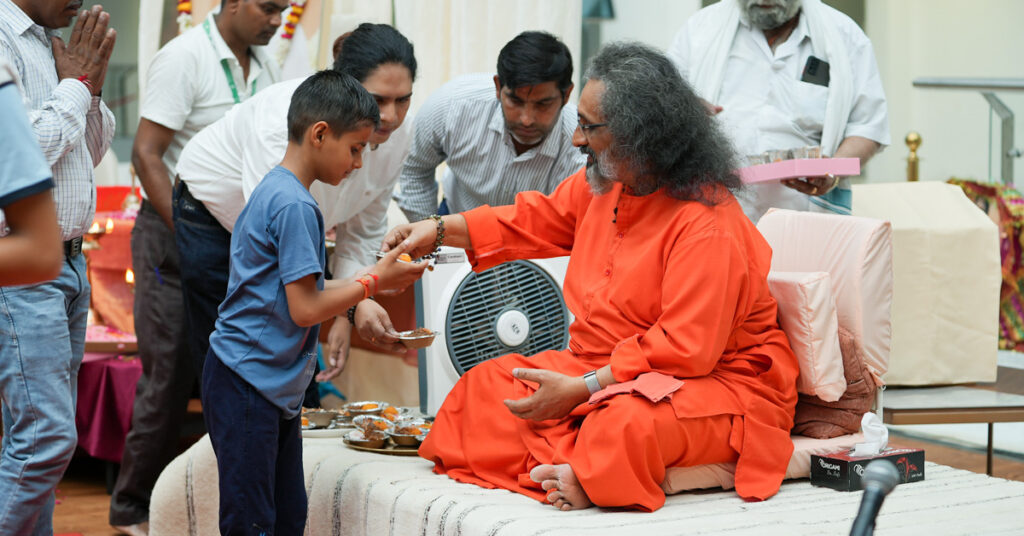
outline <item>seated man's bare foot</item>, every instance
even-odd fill
[[[533,481],[540,483],[543,489],[549,492],[546,499],[558,509],[565,511],[589,508],[592,503],[585,492],[570,465],[566,464],[558,465],[539,465],[530,472],[530,476]]]

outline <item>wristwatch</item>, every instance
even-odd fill
[[[594,394],[602,389],[597,377],[597,372],[595,369],[584,374],[583,378],[590,394]]]

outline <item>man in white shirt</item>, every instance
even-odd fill
[[[92,224],[95,207],[95,190],[93,170],[108,149],[114,133],[114,116],[99,98],[117,33],[108,27],[109,15],[98,6],[76,13],[81,4],[59,0],[0,0],[0,59],[12,65],[23,83],[25,104],[33,133],[52,174],[54,197],[65,257],[58,278],[44,283],[13,287],[0,287],[0,395],[3,401],[3,443],[0,452],[0,534],[53,534],[54,490],[76,449],[75,402],[78,372],[83,358],[90,293],[86,262],[81,252],[82,236]],[[61,39],[59,28],[67,26],[76,14],[78,19],[66,45]],[[0,231],[8,226],[0,217]]]
[[[430,96],[418,113],[412,145],[400,177],[401,193],[395,198],[410,222],[421,220],[435,213],[457,213],[486,204],[494,206],[511,204],[519,191],[537,190],[547,194],[585,163],[585,158],[571,143],[577,123],[576,106],[567,103],[572,89],[572,57],[566,46],[552,35],[542,32],[524,32],[505,45],[498,56],[497,75],[468,75],[451,80]],[[445,200],[437,207],[438,188],[435,178],[436,167],[444,161],[448,165],[442,180]]]
[[[769,150],[781,150],[820,145],[824,157],[859,157],[862,166],[890,141],[885,98],[870,40],[849,17],[817,0],[724,0],[694,14],[676,36],[667,53],[700,96],[709,102],[740,155],[757,155]],[[851,196],[848,180],[829,175],[749,186],[737,195],[747,215],[755,222],[771,207],[850,214]]]
[[[288,0],[224,0],[218,13],[211,13],[203,22],[167,43],[155,56],[148,69],[137,132],[131,157],[143,188],[143,201],[132,234],[132,252],[135,281],[134,318],[144,376],[135,395],[131,432],[127,435],[120,471],[110,500],[109,519],[112,526],[127,534],[146,534],[151,490],[161,471],[176,453],[177,442],[196,374],[186,336],[179,261],[174,239],[171,205],[172,180],[182,148],[198,131],[222,117],[228,109],[280,80],[279,68],[263,49],[281,23],[281,12],[288,7]]]
[[[287,114],[293,93],[302,79],[281,82],[257,94],[196,135],[183,150],[177,169],[180,181],[174,192],[175,238],[182,263],[184,293],[190,332],[197,361],[205,358],[218,307],[227,292],[229,244],[234,224],[249,195],[267,172],[280,162],[288,145]],[[338,186],[315,183],[310,191],[320,206],[326,227],[335,229],[336,248],[326,263],[333,278],[351,277],[362,268],[375,262],[374,256],[387,230],[387,208],[411,139],[410,122],[406,121],[417,66],[411,42],[389,25],[364,23],[345,38],[333,69],[354,76],[379,104],[381,125],[372,135],[360,168]],[[325,382],[339,373],[347,356],[351,321],[343,315],[335,319],[328,336],[325,370],[314,379]],[[359,306],[361,316],[384,311],[372,301],[365,300]]]

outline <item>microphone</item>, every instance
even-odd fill
[[[885,460],[875,460],[867,465],[861,480],[864,491],[859,510],[851,529],[850,536],[868,536],[873,534],[875,520],[885,497],[900,481],[900,476],[894,464]]]

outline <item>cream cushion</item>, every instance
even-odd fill
[[[772,209],[758,221],[757,227],[773,249],[771,271],[792,272],[824,271],[830,273],[838,324],[848,330],[862,343],[867,366],[879,385],[883,384],[881,377],[888,369],[891,337],[890,314],[893,292],[891,229],[889,222],[868,218]]]
[[[839,344],[837,315],[831,279],[827,272],[770,272],[768,276],[769,287],[778,304],[780,326],[787,335],[791,346],[799,361],[800,373],[797,380],[797,388],[800,393],[816,396],[822,400],[830,402],[839,400],[846,388],[842,357]]]
[[[733,489],[734,485],[735,463],[724,463],[685,467],[668,468],[661,486],[667,495],[689,490],[713,488]],[[805,478],[810,477],[810,458],[812,454],[819,455],[850,449],[857,443],[863,441],[863,433],[858,433],[827,439],[814,439],[797,435],[790,436],[795,446],[784,479]]]
[[[959,187],[939,182],[914,182],[853,186],[853,213],[857,215],[887,220],[892,224],[894,287],[892,311],[892,359],[884,382],[895,385],[922,385],[996,381],[1001,275],[999,230],[987,215],[970,201]]]

